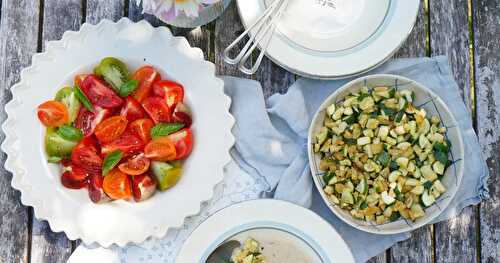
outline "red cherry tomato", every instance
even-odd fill
[[[74,164],[69,164],[71,165],[67,165],[64,169],[65,170],[61,176],[61,181],[62,185],[68,188],[73,189],[79,189],[83,188],[87,186],[87,178],[89,177],[89,173],[84,169]]]
[[[156,81],[161,79],[160,73],[155,70],[152,66],[143,66],[136,71],[132,76],[132,80],[137,80],[139,83],[138,88],[134,91],[132,95],[137,101],[141,102],[150,95],[152,88],[152,84]]]
[[[126,128],[128,123],[127,119],[123,116],[114,116],[106,119],[96,126],[95,130],[95,134],[98,139],[101,143],[105,143],[110,142],[120,137],[123,132],[124,132]]]
[[[144,143],[139,137],[135,135],[130,132],[124,132],[119,138],[111,142],[103,144],[101,149],[101,153],[103,156],[117,150],[121,150],[125,156],[129,156],[141,152],[144,148]]]
[[[62,103],[58,101],[52,100],[44,103],[38,106],[37,113],[39,119],[45,126],[50,127],[55,127],[63,125],[69,121],[69,116],[67,107]]]
[[[71,157],[72,163],[83,168],[84,169],[92,173],[100,173],[102,166],[102,160],[99,154],[98,150],[97,143],[93,137],[86,137],[82,140],[81,140],[73,150]]]
[[[190,110],[189,109],[184,103],[181,102],[176,105],[173,115],[173,118],[175,121],[183,123],[185,125],[184,127],[188,128],[190,127],[192,123],[192,119]]]
[[[149,142],[146,146],[144,150],[145,156],[151,160],[160,161],[170,161],[176,159],[176,148],[173,142],[166,137],[161,137]]]
[[[146,113],[140,104],[134,98],[129,96],[126,99],[124,107],[121,110],[120,115],[124,116],[130,122],[135,121],[133,120],[141,119],[146,117]]]
[[[104,179],[102,175],[98,173],[93,173],[95,174],[91,174],[88,180],[88,189],[89,197],[93,203],[101,203],[105,202],[110,201],[110,198],[104,193],[103,186],[103,179]]]
[[[191,152],[193,147],[193,136],[192,132],[189,128],[185,128],[175,133],[169,135],[165,137],[169,139],[175,146],[176,151],[176,155],[175,159],[177,160],[186,158]]]
[[[138,119],[129,124],[129,128],[132,133],[140,137],[143,141],[145,143],[150,142],[151,138],[150,132],[152,127],[154,126],[154,122],[152,120],[148,119]]]
[[[184,91],[183,86],[175,82],[168,80],[161,80],[153,83],[153,91],[155,95],[164,98],[165,101],[168,107],[172,109],[178,104],[176,103],[182,102],[184,98]]]
[[[82,83],[81,89],[93,105],[99,106],[105,108],[113,108],[118,107],[122,105],[123,101],[105,82],[94,75],[88,75]]]
[[[136,176],[134,175],[139,175],[145,173],[149,168],[150,164],[150,160],[142,153],[141,153],[137,155],[136,155],[129,159],[125,162],[119,165],[119,170],[126,174]]]
[[[119,169],[115,168],[108,173],[104,178],[103,183],[103,187],[104,191],[110,198],[115,199],[129,199],[132,195],[131,187],[131,183],[129,178],[126,174],[122,173]]]
[[[79,74],[74,77],[74,84],[79,87],[81,87],[84,80],[88,75],[89,74]]]
[[[150,97],[145,99],[142,103],[143,108],[145,109],[149,116],[155,123],[166,122],[171,122],[171,112],[167,105],[166,104],[161,98],[155,97]]]
[[[137,202],[143,201],[147,199],[153,195],[155,193],[157,184],[155,180],[148,174],[140,174],[142,175],[137,175],[133,177],[132,182],[132,188],[134,199]]]
[[[85,137],[91,136],[93,134],[96,127],[101,121],[111,115],[111,111],[110,110],[98,107],[95,107],[95,112],[91,112],[84,107],[81,107],[75,121],[75,127],[81,129]]]

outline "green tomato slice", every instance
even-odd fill
[[[69,118],[69,122],[74,122],[77,116],[81,106],[81,104],[76,96],[76,95],[73,88],[69,87],[64,87],[61,89],[56,93],[55,100],[59,101],[66,105],[68,112]]]
[[[116,58],[112,57],[107,57],[102,60],[98,66],[94,69],[94,73],[98,76],[102,78],[108,83],[112,86],[115,91],[120,94],[121,87],[128,81],[129,77],[129,72],[126,66],[123,62]]]
[[[48,128],[46,133],[45,140],[45,144],[46,152],[49,157],[62,157],[60,158],[69,157],[71,154],[73,149],[77,144],[77,142],[69,140],[64,139],[60,134],[58,134],[54,128]]]

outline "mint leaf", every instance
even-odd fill
[[[159,137],[166,136],[179,130],[183,128],[184,127],[184,123],[159,123],[152,128],[150,132],[152,138],[155,139]]]
[[[92,103],[90,101],[80,88],[79,86],[75,86],[74,91],[75,91],[75,95],[79,101],[83,104],[84,107],[88,109],[88,110],[93,112],[94,110]]]
[[[123,152],[119,150],[118,150],[108,154],[105,158],[103,162],[102,171],[102,175],[105,176],[119,163],[123,156]]]

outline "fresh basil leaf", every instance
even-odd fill
[[[159,137],[166,136],[179,130],[183,128],[185,124],[181,123],[159,123],[152,128],[150,132],[152,138],[154,139]]]
[[[368,204],[364,201],[360,204],[360,209],[363,210],[367,208],[368,208]]]
[[[412,91],[411,94],[412,101],[415,101],[416,99],[416,95],[414,91]]]
[[[399,121],[400,123],[404,115],[405,111],[403,110],[402,110],[398,112],[395,117],[395,122],[399,123]]]
[[[130,95],[131,93],[135,91],[138,86],[139,82],[136,80],[130,80],[126,82],[119,88],[119,92],[118,92],[121,97],[126,97]]]
[[[355,145],[357,144],[357,140],[352,138],[345,138],[345,142],[349,145]]]
[[[390,217],[389,220],[392,222],[398,220],[401,216],[399,212],[393,212]]]
[[[433,147],[435,151],[439,151],[444,153],[448,153],[449,151],[449,150],[448,146],[442,143],[435,143],[433,146]]]
[[[51,156],[46,160],[50,163],[58,163],[62,161],[62,158],[58,156]]]
[[[423,185],[425,189],[429,189],[432,187],[433,183],[430,181],[426,181]]]
[[[94,108],[91,102],[90,101],[80,88],[79,86],[75,86],[74,91],[75,91],[75,95],[79,101],[83,104],[84,107],[88,109],[88,110],[93,112],[94,110]]]
[[[391,160],[389,166],[391,172],[399,169],[399,165],[393,160]]]
[[[402,202],[404,202],[404,197],[397,187],[395,189],[394,187],[394,192],[396,195],[396,199]]]
[[[83,134],[81,130],[72,126],[68,125],[61,125],[57,131],[57,135],[58,134],[63,138],[70,141],[78,142],[83,138]]]
[[[105,158],[103,162],[102,171],[102,175],[105,176],[119,163],[123,156],[123,152],[119,150],[118,150],[108,154]]]
[[[343,120],[346,122],[346,123],[350,125],[356,123],[358,120],[358,114],[356,113],[354,113],[352,114]]]
[[[445,165],[448,163],[448,156],[447,152],[440,151],[436,150],[434,150],[434,155],[435,159]]]
[[[325,174],[323,176],[323,181],[326,183],[324,184],[328,184],[329,181],[333,178],[335,174],[331,172],[325,172]]]
[[[393,98],[395,96],[396,92],[396,91],[393,87],[391,90],[390,88],[389,94],[390,98]]]
[[[382,151],[378,156],[377,160],[384,166],[387,166],[391,160],[391,159],[388,153],[384,151]]]

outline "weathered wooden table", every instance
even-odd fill
[[[411,239],[397,244],[390,249],[374,258],[369,262],[500,262],[500,82],[500,0],[422,0],[416,26],[403,47],[394,57],[419,57],[445,54],[450,57],[455,77],[461,89],[464,101],[471,111],[475,128],[491,173],[490,183],[491,199],[477,206],[467,208],[455,219],[422,228],[414,232]],[[0,92],[2,107],[11,97],[9,88],[18,81],[20,70],[30,64],[31,57],[34,53],[44,51],[45,41],[59,39],[66,30],[78,30],[82,22],[96,23],[105,18],[113,20],[126,16],[135,21],[146,19],[154,25],[164,25],[152,16],[143,16],[133,0],[0,0]],[[11,175],[2,168],[0,179],[0,262],[64,262],[79,243],[67,239],[64,233],[53,233],[46,222],[34,219],[32,209],[20,204],[20,194],[10,187]],[[206,58],[216,64],[218,73],[245,77],[234,68],[223,63],[221,52],[243,29],[233,2],[226,12],[217,20],[205,26],[191,30],[172,28],[174,34],[186,36],[191,44],[202,49]],[[266,96],[279,92],[284,93],[296,77],[265,59],[258,73],[252,77],[261,82]],[[7,117],[2,109],[0,116],[2,121]],[[5,162],[5,154],[1,153],[1,161]]]

